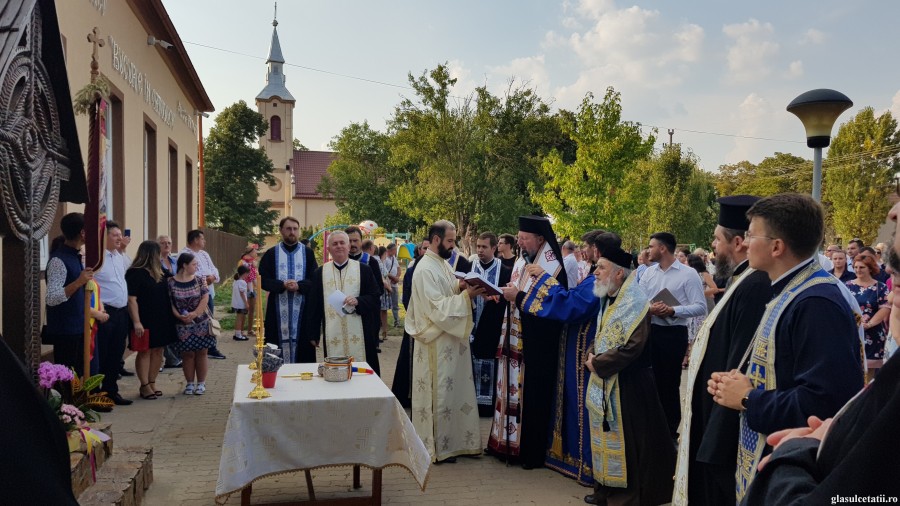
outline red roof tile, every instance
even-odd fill
[[[323,151],[299,151],[295,150],[290,164],[294,177],[294,198],[311,199],[325,199],[322,195],[316,191],[316,189],[331,163],[337,158],[337,154],[333,152]]]

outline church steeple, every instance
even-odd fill
[[[267,84],[256,98],[258,100],[266,100],[276,97],[284,101],[296,101],[286,87],[286,78],[283,72],[283,65],[285,61],[283,56],[277,31],[277,3],[276,5],[276,14],[272,21],[273,31],[267,61],[268,68],[266,79]]]

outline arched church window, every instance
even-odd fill
[[[281,129],[281,119],[278,115],[271,116],[270,125],[270,140],[275,140],[279,141],[282,140]]]

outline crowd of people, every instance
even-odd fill
[[[898,487],[866,462],[865,452],[875,452],[897,464],[899,438],[878,439],[894,432],[884,412],[898,414],[900,361],[887,361],[900,330],[900,311],[894,311],[892,273],[900,273],[895,245],[868,247],[856,238],[845,249],[831,244],[819,255],[824,236],[824,210],[807,195],[783,194],[767,197],[723,197],[710,251],[681,249],[673,233],[652,233],[648,246],[632,256],[615,232],[597,229],[560,243],[547,217],[521,216],[517,235],[484,232],[477,237],[472,258],[460,254],[455,224],[444,220],[433,223],[404,274],[394,244],[380,249],[355,226],[326,236],[329,259],[320,266],[312,249],[299,240],[300,222],[288,216],[279,222],[280,241],[258,258],[258,247],[248,247],[235,270],[231,306],[237,314],[234,340],[246,340],[243,322],[252,320],[255,278],[268,295],[265,317],[265,340],[281,348],[287,362],[315,362],[320,346],[325,356],[344,355],[367,363],[380,375],[379,345],[387,336],[389,312],[404,334],[392,388],[436,465],[485,454],[526,469],[549,467],[594,490],[583,499],[589,504],[787,504],[840,493],[886,493]],[[126,340],[149,343],[135,350],[141,399],[157,399],[156,378],[169,349],[180,359],[186,380],[185,394],[204,394],[208,357],[217,352],[210,325],[213,291],[220,274],[205,251],[202,231],[188,233],[188,247],[176,258],[167,237],[141,243],[133,261],[124,256],[120,227],[108,222],[106,259],[100,272],[84,269],[77,252],[83,241],[83,217],[74,212],[62,219],[63,236],[47,267],[48,335],[57,346],[57,361],[80,369],[80,309],[85,285],[92,281],[100,287],[92,316],[98,329],[93,366],[105,376],[103,388],[119,406],[132,402],[119,395],[116,384]],[[492,418],[488,441],[480,439],[479,417]],[[407,314],[402,324],[399,312],[400,293]],[[681,394],[682,374],[688,375],[685,393]]]
[[[226,358],[217,348],[212,326],[214,284],[220,281],[218,270],[205,250],[205,237],[201,230],[191,230],[187,236],[187,246],[177,255],[171,254],[172,240],[166,235],[140,243],[133,259],[124,252],[130,241],[130,233],[115,222],[107,220],[102,267],[97,271],[84,265],[83,250],[85,240],[84,219],[82,213],[70,213],[63,217],[60,224],[62,233],[52,244],[46,270],[47,290],[47,324],[42,333],[43,342],[54,345],[54,361],[72,368],[80,375],[84,375],[84,300],[86,287],[91,290],[89,322],[92,332],[90,355],[90,374],[103,374],[101,389],[117,407],[130,405],[134,401],[120,395],[118,381],[121,376],[137,375],[140,384],[138,395],[141,399],[154,400],[165,394],[156,387],[156,380],[164,365],[182,368],[186,382],[185,395],[202,395],[206,392],[207,358]],[[134,373],[123,368],[126,346],[136,353]],[[104,406],[97,410],[108,411],[113,408]]]

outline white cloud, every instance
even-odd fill
[[[786,76],[790,79],[795,79],[804,76],[804,68],[802,60],[797,60],[790,63],[787,71]]]
[[[899,89],[893,97],[892,102],[890,109],[889,109],[894,119],[900,121],[900,91]]]
[[[820,31],[816,29],[810,28],[805,32],[800,40],[800,45],[816,45],[824,43],[826,37],[825,36],[824,32]]]
[[[762,137],[773,116],[773,112],[768,101],[756,92],[752,92],[744,98],[737,108],[737,114],[732,119],[741,125],[738,134],[747,137]],[[758,147],[753,139],[735,138],[732,150],[728,152],[725,159],[738,161],[750,159],[757,151]]]
[[[453,88],[451,94],[458,97],[465,97],[472,93],[481,83],[476,82],[471,76],[472,74],[471,70],[467,68],[463,62],[457,59],[449,61],[447,64],[450,77],[457,79],[457,83]]]
[[[728,50],[727,58],[729,73],[727,80],[731,82],[746,82],[762,79],[771,73],[770,63],[779,52],[779,44],[773,40],[774,36],[774,27],[769,23],[761,23],[755,19],[751,19],[745,23],[725,25],[723,29],[724,34],[734,40],[734,44]]]
[[[545,58],[542,54],[538,56],[518,58],[513,60],[507,64],[491,68],[491,72],[495,77],[503,80],[503,83],[495,82],[492,87],[497,87],[502,86],[505,92],[505,88],[509,83],[509,79],[515,78],[518,84],[526,84],[537,92],[539,96],[546,96],[550,91],[550,78],[545,66]]]
[[[635,6],[618,9],[613,0],[581,0],[572,10],[580,15],[588,27],[583,30],[572,30],[568,37],[552,32],[546,33],[543,45],[545,49],[562,47],[573,52],[580,63],[581,68],[574,82],[557,87],[555,95],[559,104],[573,105],[578,103],[588,90],[600,96],[608,85],[612,85],[619,89],[627,87],[631,90],[664,88],[678,85],[690,74],[691,66],[701,60],[705,35],[703,28],[695,24],[672,21],[663,17],[660,12]]]

